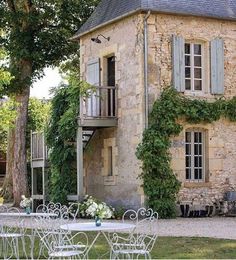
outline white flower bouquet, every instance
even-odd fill
[[[101,219],[108,219],[113,217],[114,213],[114,209],[108,206],[106,203],[98,201],[91,196],[86,195],[85,198],[84,202],[79,204],[80,210],[81,215],[85,217],[85,216],[95,218],[93,217],[98,217]]]
[[[22,195],[21,197],[22,199],[20,203],[20,207],[23,208],[27,208],[31,207],[32,202],[32,198],[28,198],[24,196],[26,195]]]

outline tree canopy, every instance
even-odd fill
[[[36,0],[2,0],[0,3],[0,28],[4,28],[5,32],[1,37],[1,45],[9,55],[10,59],[10,63],[9,70],[14,77],[11,82],[10,86],[5,87],[6,92],[14,92],[21,89],[25,86],[24,82],[32,82],[35,78],[42,77],[43,69],[48,66],[58,66],[61,61],[70,59],[72,55],[78,51],[78,44],[70,40],[70,38],[86,20],[90,15],[94,8],[98,4],[98,0]],[[31,74],[22,79],[22,67],[25,60],[30,61],[31,70]]]
[[[62,62],[72,58],[78,52],[79,44],[70,40],[70,39],[89,16],[99,1],[97,0],[33,0],[2,0],[0,3],[0,28],[4,28],[4,33],[0,38],[0,48],[3,48],[9,57],[8,72],[13,76],[8,85],[3,83],[3,89],[4,93],[13,96],[17,103],[16,112],[15,126],[14,130],[11,134],[10,143],[8,153],[8,163],[11,158],[7,172],[11,172],[13,177],[13,192],[15,204],[19,204],[21,195],[27,193],[26,144],[26,132],[30,89],[32,82],[43,75],[43,68],[51,66],[57,66]]]

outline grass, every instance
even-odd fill
[[[201,238],[197,237],[193,238],[185,237],[159,237],[157,240],[155,245],[151,254],[152,258],[165,259],[236,259],[236,240],[215,239],[211,238]],[[101,235],[97,241],[94,247],[90,252],[89,257],[91,259],[95,259],[102,256],[102,258],[108,258],[109,254],[105,255],[109,250],[109,248],[104,237]],[[38,241],[36,241],[34,248],[35,258],[37,258],[38,248]],[[89,239],[92,240],[96,233],[89,233]],[[28,240],[27,242],[27,247],[28,253],[30,250],[30,245]],[[21,258],[25,258],[20,251]],[[0,258],[2,258],[1,251],[0,253]]]

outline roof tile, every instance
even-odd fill
[[[236,20],[236,0],[102,0],[88,20],[85,23],[79,30],[74,37],[75,38],[107,23],[111,22],[112,20],[121,18],[123,16],[129,15],[131,12],[151,10],[152,11],[165,13],[178,14],[199,16],[216,18],[220,19],[231,20]]]

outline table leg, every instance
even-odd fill
[[[90,251],[94,245],[99,236],[100,236],[101,232],[98,232],[94,239],[93,240],[91,244],[88,248],[86,254],[85,254],[87,259],[88,259],[88,255]]]

